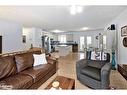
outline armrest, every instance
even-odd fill
[[[57,62],[57,60],[51,57],[46,57],[47,62],[51,64],[53,64]]]
[[[101,72],[110,71],[111,69],[111,63],[107,63],[101,68]]]
[[[109,88],[110,80],[110,75],[111,67],[111,63],[107,63],[102,67],[101,72],[101,80],[102,88],[103,88],[106,89],[104,88]]]
[[[56,70],[58,70],[58,60],[51,57],[46,57],[48,65],[49,64],[51,64],[55,66]]]
[[[86,59],[82,59],[76,62],[76,71],[77,79],[80,79],[80,72],[81,68],[85,68],[83,67],[87,66],[87,60]]]

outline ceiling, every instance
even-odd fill
[[[95,5],[97,6],[83,6],[83,12],[79,14],[73,15],[70,14],[70,6],[0,6],[0,19],[4,19],[16,22],[21,24],[25,27],[38,27],[49,31],[52,30],[59,29],[57,30],[68,31],[81,31],[79,30],[83,27],[87,27],[90,29],[97,29],[104,28],[104,26],[111,22],[111,21],[123,11],[127,8],[127,6],[99,6]]]

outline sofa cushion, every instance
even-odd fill
[[[15,63],[14,58],[13,56],[6,56],[4,57],[0,57],[0,80],[3,78],[5,78],[12,75],[16,74],[17,70],[16,72],[16,67]]]
[[[29,69],[23,71],[20,73],[30,75],[32,78],[33,76],[34,82],[35,82],[41,79],[42,78],[49,72],[53,69],[55,69],[55,67],[51,64],[44,64],[36,66],[35,66]]]
[[[25,54],[21,54],[15,55],[16,67],[17,65],[17,71],[20,72],[28,68],[33,66],[34,61],[32,53],[23,53]]]
[[[101,70],[93,67],[87,66],[85,67],[82,69],[81,68],[81,73],[95,79],[100,81],[101,79],[100,75],[101,77]]]
[[[0,80],[0,84],[3,88],[0,89],[8,89],[4,87],[8,86],[11,86],[13,90],[14,89],[23,89],[24,88],[25,89],[30,87],[33,83],[33,78],[30,76],[22,74],[18,74],[14,75],[5,79],[1,81]]]
[[[104,66],[106,62],[105,61],[101,61],[97,60],[96,61],[92,60],[88,60],[87,62],[88,64],[87,65],[91,67],[94,67],[100,69]]]

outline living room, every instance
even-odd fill
[[[47,6],[41,6],[0,6],[0,37],[1,57],[0,61],[2,69],[1,68],[0,81],[1,85],[0,89],[36,89],[40,90],[51,89],[87,90],[101,89],[106,90],[108,89],[113,90],[118,90],[127,89],[127,69],[126,58],[127,36],[126,23],[127,5],[115,5],[117,6],[109,5],[105,6],[101,5],[96,5],[86,6],[82,5],[54,6],[53,5]],[[45,57],[48,64],[43,64],[44,66],[35,66],[35,61],[37,56],[42,54],[46,54],[42,57]],[[95,70],[95,62],[100,64],[102,62],[103,66],[108,64],[111,66],[103,70],[110,69],[106,72],[107,76],[103,76],[102,71],[99,66],[99,71]],[[94,69],[91,70],[90,65],[85,69],[88,71],[81,71],[80,65],[83,66],[84,62],[94,64]],[[94,51],[99,51],[101,56],[98,62],[98,57],[92,56],[93,53],[97,53]],[[2,63],[10,64],[7,60],[11,60],[12,65],[4,66]],[[106,54],[106,59],[102,57],[103,53]],[[28,63],[27,65],[21,64],[23,61]],[[12,67],[13,64],[16,63],[15,67]],[[43,70],[39,70],[45,67],[47,68]],[[105,61],[99,61],[103,59],[106,60]],[[97,75],[96,71],[100,73]],[[22,81],[18,86],[18,82],[20,83]],[[87,73],[87,77],[85,75]],[[12,78],[8,78],[12,76]]]

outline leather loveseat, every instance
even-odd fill
[[[33,66],[34,62],[33,53],[41,53],[39,52],[41,51],[37,52],[28,51],[26,52],[11,53],[6,55],[1,55],[0,58],[0,89],[36,89],[41,85],[53,75],[56,73],[57,65],[57,61],[55,60],[50,59],[52,58],[47,58],[47,64],[37,65],[39,66]]]

